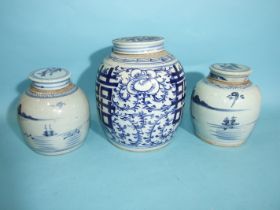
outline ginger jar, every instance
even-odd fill
[[[167,145],[179,124],[183,114],[184,101],[185,95],[185,78],[183,68],[177,59],[164,49],[164,38],[155,36],[138,36],[136,37],[126,37],[113,40],[113,49],[111,54],[101,64],[97,78],[96,87],[96,92],[97,106],[101,121],[109,141],[117,147],[132,151],[145,151],[158,149]]]
[[[30,88],[23,93],[20,99],[17,112],[18,112],[18,121],[27,144],[33,150],[38,153],[46,155],[57,155],[69,152],[79,147],[85,139],[89,126],[89,107],[87,99],[82,90],[70,81],[70,72],[62,68],[44,68],[35,71],[30,74],[29,78],[32,82]]]
[[[196,135],[207,142],[215,145],[224,146],[237,146],[245,142],[252,131],[257,121],[259,115],[261,102],[261,95],[258,87],[251,82],[248,78],[251,72],[250,68],[244,65],[229,63],[218,63],[210,66],[210,73],[208,77],[203,79],[197,83],[192,94],[191,109],[192,119]]]

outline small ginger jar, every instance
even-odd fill
[[[35,71],[30,74],[29,78],[32,82],[30,88],[23,93],[20,99],[18,107],[18,121],[27,144],[33,150],[38,153],[46,155],[57,155],[66,153],[76,149],[83,143],[87,134],[89,126],[89,105],[87,99],[82,90],[70,81],[70,72],[62,68],[44,68]]]
[[[244,143],[252,131],[257,121],[260,112],[261,96],[259,88],[250,81],[248,77],[251,72],[250,68],[244,65],[229,63],[218,63],[210,66],[210,73],[208,77],[201,80],[197,83],[192,93],[191,108],[192,119],[196,135],[203,140],[214,145],[225,146],[238,146],[243,143]]]
[[[100,67],[96,84],[96,96],[99,115],[106,134],[110,142],[120,148],[132,151],[146,151],[158,149],[167,145],[179,124],[182,117],[185,94],[185,78],[183,68],[178,60],[164,49],[164,38],[155,36],[139,36],[135,37],[126,37],[113,40],[113,48],[112,52],[103,62]]]

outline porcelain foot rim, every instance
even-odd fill
[[[113,140],[107,140],[116,147],[123,150],[131,152],[139,152],[137,153],[146,152],[150,152],[162,149],[162,148],[168,146],[166,145],[170,144],[171,141],[169,141],[165,143],[162,145],[150,148],[145,148],[137,149],[126,147],[112,141]]]
[[[241,140],[237,142],[231,143],[219,142],[207,139],[201,136],[199,133],[195,132],[196,136],[202,140],[203,141],[209,144],[222,147],[238,147],[245,143],[246,140]]]
[[[77,149],[83,145],[83,143],[80,144],[69,149],[64,150],[57,152],[46,152],[42,151],[32,148],[31,149],[38,154],[48,156],[54,156],[63,155],[67,153],[69,153]]]

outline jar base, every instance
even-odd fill
[[[125,146],[119,145],[121,144],[116,143],[111,140],[108,139],[109,142],[116,147],[123,150],[131,152],[140,152],[138,153],[145,152],[150,152],[162,149],[162,148],[168,146],[166,145],[170,144],[170,141],[167,142],[159,146],[148,148],[140,148],[134,149],[136,148],[130,148]]]
[[[228,142],[227,140],[227,142],[223,141],[211,140],[204,137],[200,134],[197,132],[195,132],[195,135],[203,141],[207,143],[215,146],[224,147],[238,147],[245,143],[247,141],[245,140],[240,140],[232,142]]]
[[[69,149],[67,149],[57,152],[46,152],[34,149],[35,148],[32,148],[29,146],[32,150],[33,151],[37,153],[38,154],[48,156],[56,156],[63,155],[67,153],[69,153],[77,149],[83,145],[83,143],[82,143],[78,145],[76,145],[76,146]]]

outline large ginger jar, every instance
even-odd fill
[[[184,101],[185,95],[185,78],[183,68],[177,59],[164,49],[164,41],[163,37],[145,36],[131,37],[121,38],[113,40],[113,49],[111,54],[105,59],[100,67],[96,84],[96,96],[98,109],[105,132],[110,142],[121,148],[132,151],[143,151],[154,150],[163,147],[169,143],[171,138],[179,124],[183,114]]]

